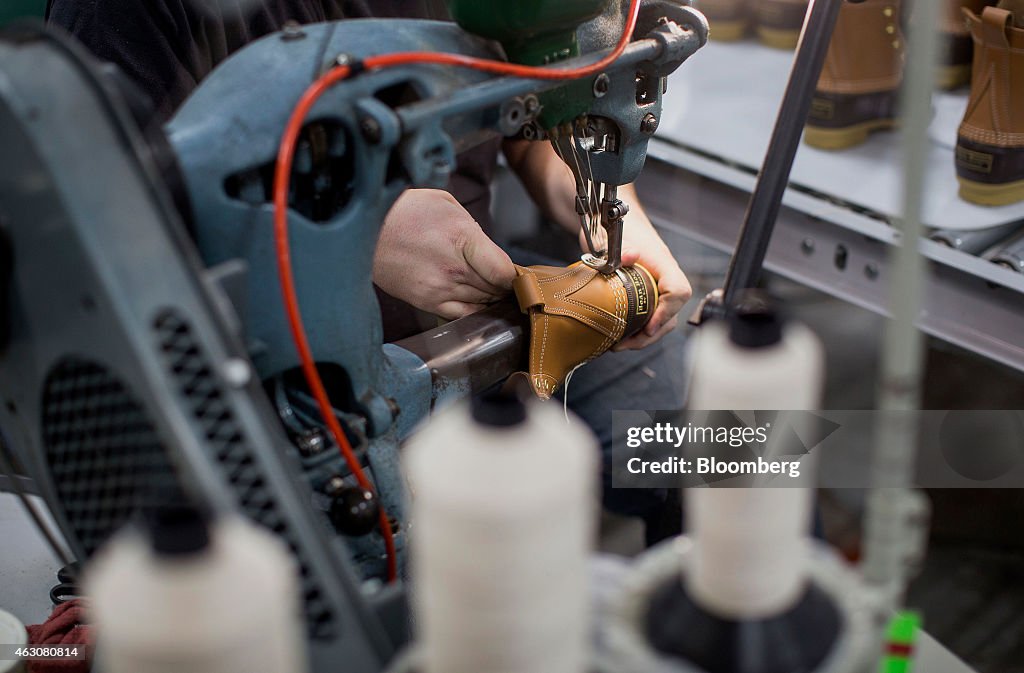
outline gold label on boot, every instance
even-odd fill
[[[957,145],[956,152],[956,161],[958,165],[966,170],[979,173],[990,174],[992,171],[994,158],[992,154],[970,150]]]
[[[832,120],[835,116],[835,106],[834,102],[826,99],[814,98],[812,100],[809,116],[816,119],[825,120]]]
[[[623,267],[622,270],[630,276],[636,295],[636,315],[646,315],[649,311],[650,307],[647,286],[641,273],[633,267]]]

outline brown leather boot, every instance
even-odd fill
[[[970,83],[974,45],[962,10],[967,9],[976,14],[980,14],[985,6],[994,4],[994,0],[944,0],[946,7],[941,13],[939,29],[944,43],[935,84],[941,89],[954,89]]]
[[[757,34],[761,42],[769,46],[782,49],[794,49],[798,41],[808,6],[808,0],[759,0],[756,9]]]
[[[843,2],[811,108],[805,132],[805,143],[818,148],[833,150],[844,149],[864,142],[872,131],[889,128],[895,125],[897,94],[902,81],[904,58],[904,42],[900,21],[900,0],[866,0],[861,3]]]
[[[600,355],[622,340],[638,332],[647,323],[657,306],[658,298],[657,285],[650,273],[642,266],[624,267],[614,274],[605,275],[581,262],[567,267],[536,266],[526,267],[516,266],[518,275],[512,285],[522,311],[530,316],[530,337],[528,381],[539,398],[548,399],[563,383],[566,377],[575,367]]]
[[[705,15],[709,23],[709,38],[718,41],[726,42],[740,40],[745,36],[751,19],[750,0],[702,0],[697,8]]]
[[[974,43],[974,49],[971,91],[964,118],[959,128],[956,152],[956,165],[962,199],[983,205],[996,206],[1024,200],[1024,28],[1013,27],[1013,13],[994,7],[985,7],[980,17],[969,10],[964,10]]]

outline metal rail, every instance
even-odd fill
[[[737,298],[742,291],[755,285],[761,272],[807,116],[843,0],[811,0],[794,59],[789,79],[757,183],[750,199],[728,271],[722,295],[702,303],[702,315],[696,317],[698,323],[705,318],[720,316]]]
[[[790,190],[777,219],[776,229],[765,259],[764,268],[880,315],[889,315],[888,285],[892,277],[892,250],[899,240],[896,231],[886,223],[851,210],[826,198]],[[921,240],[918,247],[929,261],[927,287],[916,323],[924,332],[1024,372],[1024,275],[935,241]],[[741,217],[750,195],[752,179],[748,173],[654,139],[651,146],[653,155],[636,185],[647,213],[658,227],[690,238],[728,254],[733,250]]]

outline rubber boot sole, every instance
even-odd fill
[[[891,129],[897,125],[897,119],[877,119],[842,128],[823,128],[809,125],[805,127],[804,141],[807,145],[820,149],[834,151],[846,149],[859,145],[866,141],[872,132]]]
[[[779,49],[788,50],[794,50],[799,40],[800,30],[784,30],[759,26],[756,31],[760,41],[767,46]]]
[[[1024,180],[1001,184],[992,184],[973,181],[959,176],[958,181],[960,185],[959,194],[963,200],[979,205],[992,207],[1013,204],[1024,200]]]
[[[1024,201],[1024,146],[1002,146],[976,141],[958,134],[955,156],[955,166],[960,187],[959,194],[963,200],[980,205],[989,206],[1001,206]]]

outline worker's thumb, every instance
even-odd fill
[[[470,268],[482,279],[498,291],[506,291],[511,289],[512,283],[516,276],[515,267],[507,254],[480,230],[478,235],[472,235],[463,247],[463,255]]]

